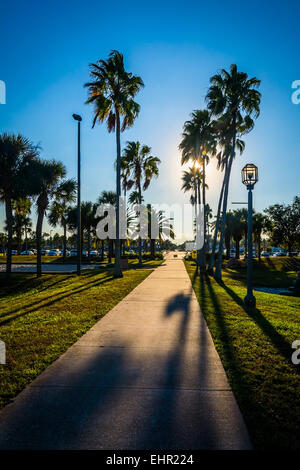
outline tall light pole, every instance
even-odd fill
[[[242,170],[242,181],[244,185],[246,185],[248,192],[248,246],[247,269],[247,294],[244,300],[244,305],[247,309],[256,307],[256,299],[253,294],[252,277],[253,279],[253,264],[252,233],[252,224],[253,206],[252,191],[256,182],[258,181],[258,168],[253,164],[247,164]]]
[[[75,114],[73,114],[73,118],[78,122],[78,148],[77,171],[77,275],[81,275],[81,137],[80,133],[81,131],[81,127],[82,116]]]

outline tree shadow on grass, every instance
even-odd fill
[[[293,351],[290,344],[276,329],[266,318],[258,308],[248,310],[244,306],[244,302],[242,298],[238,295],[229,287],[223,282],[217,282],[230,296],[246,313],[259,327],[265,335],[269,338],[272,343],[277,349],[280,354],[290,363],[290,360],[292,352]]]
[[[2,315],[2,318],[18,312],[22,310],[23,312],[3,320],[0,322],[0,326],[5,325],[16,319],[39,310],[43,308],[47,307],[67,298],[73,295],[81,293],[95,287],[97,287],[113,280],[113,276],[107,273],[107,277],[101,280],[95,279],[89,282],[84,284],[84,286],[63,290],[59,295],[55,294],[49,296],[45,299],[41,299],[28,305],[24,306],[22,305],[21,307],[14,310],[6,313]],[[38,307],[33,308],[35,305]]]
[[[286,271],[299,271],[300,269],[300,260],[299,258],[297,259],[290,257],[283,259],[282,262],[282,269]]]
[[[206,291],[207,290],[214,307],[214,317],[218,333],[218,339],[221,343],[223,352],[228,369],[230,370],[232,382],[241,390],[245,391],[248,386],[243,380],[243,370],[239,363],[235,349],[233,346],[224,317],[226,313],[223,309],[220,303],[217,295],[214,289],[209,276],[205,273],[201,273],[197,276],[195,272],[192,280],[192,284],[195,290],[197,277],[199,278],[199,297],[198,297],[202,313],[206,316],[208,314],[207,309],[208,307]]]
[[[63,278],[61,278],[52,283],[47,283],[47,278],[43,277],[38,279],[34,273],[14,273],[11,281],[3,282],[0,291],[1,298],[4,298],[10,295],[15,294],[24,294],[33,290],[34,289],[38,289],[38,292],[41,292],[61,283],[68,279],[72,277],[70,274]],[[21,277],[22,274],[25,277]],[[42,288],[42,283],[44,285]]]

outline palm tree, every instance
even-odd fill
[[[244,232],[245,232],[245,226],[244,209],[241,209],[233,211],[232,220],[232,236],[235,242],[236,256],[235,254],[236,259],[240,259],[240,241],[242,240]]]
[[[151,148],[145,145],[141,145],[140,142],[132,142],[127,142],[127,147],[124,149],[123,156],[127,163],[130,170],[130,174],[131,178],[130,182],[134,187],[138,193],[138,204],[142,205],[142,188],[144,192],[148,188],[153,177],[158,177],[159,170],[157,165],[161,162],[158,158],[151,155]],[[142,265],[141,237],[139,234],[139,265]]]
[[[7,234],[2,232],[0,232],[0,243],[2,248],[2,252],[5,252],[5,248],[7,243]]]
[[[130,205],[136,205],[140,203],[140,199],[142,203],[144,202],[144,198],[145,197],[141,196],[141,199],[139,193],[137,190],[135,190],[130,193],[128,201]]]
[[[234,217],[232,212],[230,211],[229,211],[226,216],[226,222],[224,238],[225,245],[226,251],[226,258],[229,259],[230,257],[230,244],[233,234],[233,225]]]
[[[183,172],[182,179],[182,185],[181,189],[185,192],[192,192],[190,199],[191,204],[195,206],[195,230],[196,228],[196,224],[198,219],[198,215],[197,206],[201,204],[201,188],[204,184],[203,171],[200,170],[200,166],[196,162],[193,166]],[[197,250],[197,271],[201,261],[200,258],[200,250]],[[209,187],[205,184],[205,190]]]
[[[183,132],[182,140],[178,148],[182,151],[181,165],[187,163],[191,160],[202,165],[202,177],[203,181],[202,188],[202,202],[204,210],[203,224],[204,242],[201,254],[198,251],[198,260],[200,263],[201,269],[205,269],[206,261],[206,177],[206,165],[209,161],[209,154],[215,155],[217,146],[217,142],[215,128],[214,124],[211,119],[211,116],[208,110],[194,110],[191,115],[191,120],[185,122]],[[200,191],[198,197],[198,204],[200,204]]]
[[[258,212],[253,215],[253,231],[254,239],[257,245],[258,255],[259,261],[261,261],[261,239],[262,233],[267,230],[266,229],[267,225],[266,216]]]
[[[231,151],[230,141],[227,130],[225,126],[222,122],[215,122],[215,126],[217,131],[219,145],[221,148],[220,152],[216,156],[218,162],[217,167],[218,170],[224,171],[224,175],[220,192],[219,197],[217,213],[215,224],[215,228],[213,240],[212,245],[212,249],[209,262],[208,271],[209,274],[213,274],[213,270],[215,262],[215,255],[217,239],[219,233],[220,227],[220,223],[221,211],[224,193],[226,178],[225,179],[228,161]],[[244,151],[245,145],[244,141],[238,138],[236,140],[236,147],[241,155]]]
[[[126,157],[122,156],[121,159],[121,177],[123,189],[124,196],[126,199],[126,195],[128,189],[129,190],[132,188],[133,182],[134,181],[130,180],[130,170]]]
[[[149,205],[147,205],[147,210],[149,215],[148,220],[148,235],[150,239],[150,255],[152,259],[156,259],[155,258],[156,238],[151,238],[151,224],[154,223],[158,228],[158,239],[160,244],[162,244],[164,240],[170,238],[173,240],[175,236],[174,230],[169,218],[165,217],[164,211],[157,211]]]
[[[75,202],[76,188],[76,184],[74,180],[68,180],[63,182],[60,186],[60,192],[56,194],[55,200],[53,202],[50,208],[50,211],[48,215],[48,221],[51,226],[56,227],[59,223],[63,228],[63,262],[65,263],[66,259],[67,241],[67,211],[70,203]]]
[[[53,160],[49,161],[40,159],[33,163],[31,178],[32,186],[32,191],[37,197],[36,203],[37,207],[36,240],[37,238],[37,277],[42,276],[41,255],[41,249],[42,229],[44,217],[50,201],[53,198],[57,198],[60,193],[65,191],[65,188],[71,183],[63,180],[66,174],[65,166],[60,162]]]
[[[86,103],[94,105],[94,118],[92,128],[98,120],[102,124],[106,119],[108,132],[116,131],[117,160],[116,171],[116,246],[115,269],[115,277],[121,277],[122,273],[120,265],[120,248],[119,225],[119,199],[121,192],[121,150],[120,133],[132,126],[139,113],[140,107],[134,100],[136,95],[144,85],[142,80],[139,76],[135,76],[125,70],[123,56],[120,52],[113,50],[110,54],[108,60],[100,60],[96,63],[90,65],[90,73],[92,81],[85,84],[89,90],[89,97]]]
[[[18,199],[12,203],[13,209],[13,230],[16,234],[17,239],[18,253],[20,254],[22,247],[22,235],[25,229],[25,233],[27,228],[31,226],[31,220],[29,216],[31,209],[31,199],[27,197],[23,197]]]
[[[260,105],[261,95],[257,89],[261,82],[255,77],[249,79],[247,74],[238,70],[236,65],[232,64],[228,73],[224,68],[219,74],[214,75],[210,80],[211,85],[207,94],[206,98],[209,111],[218,118],[226,131],[227,139],[229,143],[230,152],[224,178],[225,178],[221,227],[221,232],[218,257],[215,273],[215,277],[218,281],[222,279],[222,256],[225,230],[226,220],[226,214],[229,185],[232,164],[236,149],[236,144],[237,136],[247,133],[255,126],[252,117],[257,118],[260,112]]]
[[[91,239],[92,233],[97,223],[96,213],[97,205],[89,201],[85,202],[81,202],[81,253],[83,250],[84,238],[84,234],[88,235],[87,236],[87,242],[88,260],[90,263]],[[66,224],[69,230],[76,231],[77,227],[77,208],[73,206],[66,209]]]
[[[117,201],[116,193],[113,191],[107,191],[103,190],[98,199],[96,204],[98,205],[105,204],[109,204],[113,206],[116,206],[116,199]],[[108,245],[108,249],[109,263],[113,262],[112,261],[113,251],[113,239],[109,239]],[[104,251],[104,240],[102,240],[102,254]]]
[[[83,202],[81,205],[81,218],[83,229],[84,230],[86,231],[88,240],[87,249],[88,247],[88,262],[90,262],[91,242],[91,236],[93,228],[96,226],[96,211],[97,205],[93,204],[93,203],[89,201],[87,202]]]
[[[26,171],[28,171],[30,163],[38,156],[38,148],[33,145],[30,141],[20,134],[17,135],[4,133],[0,135],[0,193],[1,199],[5,202],[5,206],[7,229],[7,248],[6,271],[6,277],[9,278],[11,274],[11,267],[12,259],[11,255],[13,231],[13,200],[29,195],[28,190],[28,184],[29,180],[26,176]]]
[[[200,200],[201,202],[201,196],[200,189],[203,179],[202,173],[199,168],[198,169],[195,165],[184,171],[182,177],[182,185],[181,189],[185,192],[191,192],[190,201],[193,206]]]

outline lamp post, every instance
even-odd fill
[[[81,148],[80,150],[81,144],[80,135],[81,127],[80,127],[82,119],[80,115],[73,114],[73,119],[78,122],[78,148],[77,171],[77,275],[81,275],[81,178],[80,180],[81,174]]]
[[[253,164],[247,164],[242,170],[242,183],[247,186],[248,194],[248,247],[247,270],[247,294],[244,300],[244,305],[247,309],[250,308],[254,308],[256,304],[256,299],[253,294],[252,282],[253,272],[253,261],[252,257],[253,253],[252,244],[252,220],[253,206],[252,191],[256,182],[258,181],[258,168]]]

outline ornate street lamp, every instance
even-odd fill
[[[253,164],[247,164],[242,170],[242,181],[244,185],[246,185],[248,192],[248,247],[247,270],[247,294],[244,300],[244,304],[246,308],[254,308],[256,304],[256,300],[253,294],[252,282],[253,266],[253,261],[252,257],[253,253],[252,244],[252,220],[253,206],[252,191],[256,182],[258,181],[258,168]]]

